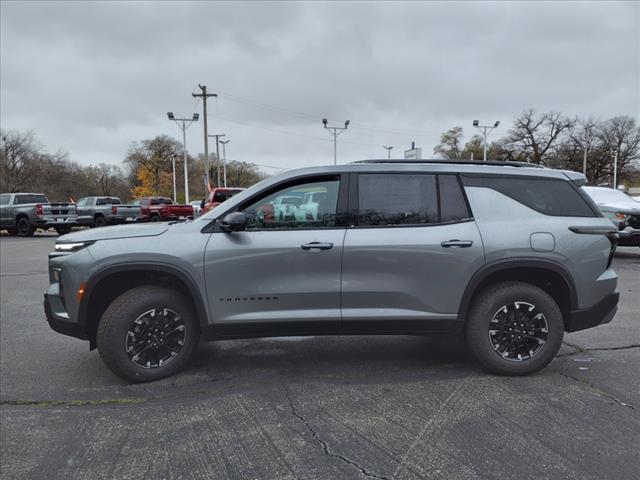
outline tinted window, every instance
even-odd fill
[[[10,195],[0,195],[0,205],[4,205],[8,204],[10,199]]]
[[[463,176],[463,182],[465,186],[471,186],[491,188],[517,201],[530,208],[546,215],[558,216],[593,217],[598,216],[576,190],[568,182],[560,179],[542,178],[493,177]]]
[[[438,223],[438,212],[436,182],[434,175],[417,174],[363,174],[358,177],[359,211],[358,220],[359,225],[368,226],[397,225],[413,225]]]
[[[440,211],[440,222],[458,222],[466,219],[471,218],[465,199],[458,180],[455,175],[439,175]]]
[[[17,195],[15,198],[14,204],[22,204],[43,203],[48,203],[46,196],[42,195]]]
[[[243,211],[247,217],[247,230],[264,229],[320,228],[327,228],[334,227],[336,223],[336,215],[339,184],[339,179],[304,183],[284,188],[264,197],[247,207]],[[319,194],[319,202],[302,205],[302,200],[307,193]]]
[[[150,204],[153,205],[159,205],[160,203],[161,202],[157,199],[151,199]]]

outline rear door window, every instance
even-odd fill
[[[359,174],[358,179],[358,226],[414,225],[435,224],[439,222],[438,213],[438,202],[436,182],[436,176],[432,174],[399,174],[374,173],[370,174]]]
[[[440,222],[444,223],[457,222],[463,221],[471,218],[467,203],[459,181],[456,175],[438,175],[439,183],[440,207]]]
[[[44,203],[49,203],[45,195],[29,194],[24,194],[22,195],[16,195],[14,202],[14,204],[23,204]]]

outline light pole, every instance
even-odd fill
[[[173,183],[173,201],[175,204],[177,196],[176,185],[176,154],[172,154],[172,163]]]
[[[230,140],[220,140],[220,142],[223,146],[223,156],[222,154],[223,162],[223,182],[225,189],[227,186],[226,163],[226,144],[230,142]]]
[[[337,126],[330,127],[327,125],[328,121],[326,118],[323,118],[322,121],[324,128],[328,130],[333,136],[334,140],[334,165],[338,164],[337,163],[337,136],[343,133],[346,131],[350,122],[349,120],[345,120],[344,127],[335,127]]]
[[[479,120],[473,120],[473,126],[483,131],[483,156],[485,163],[487,160],[487,141],[488,131],[489,133],[500,125],[500,121],[496,121],[493,126],[485,126],[479,125]]]
[[[393,149],[393,146],[384,146],[383,144],[383,149],[384,147],[387,151],[388,155],[388,160],[392,159],[391,158],[391,149]]]
[[[167,115],[170,120],[175,121],[178,126],[182,129],[183,137],[183,151],[184,169],[185,191],[185,203],[189,203],[188,169],[187,159],[186,138],[186,130],[193,122],[198,121],[199,115],[198,113],[194,113],[192,119],[184,118],[175,118],[173,112],[168,112]],[[174,183],[175,181],[175,172],[174,174]],[[174,193],[175,196],[175,190]]]

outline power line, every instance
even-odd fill
[[[202,93],[198,94],[192,93],[193,98],[202,98],[203,103],[204,129],[204,143],[205,157],[207,177],[207,181],[209,181],[208,175],[209,167],[208,142],[207,110],[207,98],[212,97],[217,97],[217,94],[213,93],[207,93],[207,89],[206,85],[197,84]]]
[[[241,103],[243,103],[275,112],[315,121],[322,116],[296,111],[290,109],[279,107],[255,100],[219,91],[220,98],[224,98]],[[367,130],[384,133],[391,133],[401,135],[420,136],[440,136],[442,132],[433,132],[414,129],[405,129],[394,127],[389,127],[364,124],[353,122],[350,127],[363,130]]]

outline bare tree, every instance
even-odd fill
[[[570,119],[561,113],[551,111],[537,116],[535,110],[529,109],[523,112],[515,121],[513,126],[505,140],[504,149],[510,152],[509,156],[514,160],[526,161],[531,163],[547,165],[555,156],[562,140],[562,135],[567,133],[575,123],[575,120]]]

